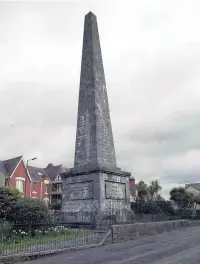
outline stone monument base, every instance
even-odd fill
[[[89,166],[85,167],[69,169],[71,170],[62,174],[63,188],[63,197],[62,208],[64,215],[64,221],[70,223],[95,223],[100,220],[114,221],[116,223],[129,221],[130,217],[130,208],[129,181],[130,173],[122,171],[118,168],[114,170],[102,168],[93,168]]]

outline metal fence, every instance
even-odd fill
[[[117,223],[120,224],[129,223],[133,220],[131,212],[125,210],[115,211],[114,209],[107,212],[101,212],[101,214],[96,214],[93,212],[79,211],[64,213],[60,213],[56,216],[54,216],[52,222],[37,222],[12,223],[5,221],[0,221],[0,256],[12,256],[21,255],[29,253],[33,253],[51,251],[60,250],[68,248],[74,248],[87,245],[99,244],[104,238],[111,228],[112,225]]]
[[[17,224],[10,224],[6,222],[0,224],[0,256],[11,256],[22,255],[28,253],[32,253],[52,251],[64,249],[69,248],[78,247],[86,245],[99,244],[104,237],[108,229],[95,229],[90,226],[86,225],[77,225],[76,227],[72,227],[68,223],[52,224],[43,224],[41,223],[37,224],[33,223]]]
[[[87,245],[98,244],[102,241],[108,232],[113,224],[122,224],[140,222],[162,221],[166,221],[178,219],[200,219],[200,212],[196,210],[195,212],[190,208],[182,208],[176,209],[170,207],[169,204],[163,203],[160,205],[153,203],[142,203],[138,205],[135,204],[131,211],[123,210],[116,211],[114,208],[106,212],[100,214],[96,214],[89,212],[79,212],[59,213],[51,223],[36,222],[16,223],[12,223],[5,221],[0,221],[0,256],[15,256],[19,255],[60,250],[68,248],[74,248]]]

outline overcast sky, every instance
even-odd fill
[[[200,34],[199,30],[200,20],[200,0],[156,0],[106,1],[36,2],[0,2],[0,103],[1,107],[0,134],[1,145],[0,152],[1,159],[10,158],[14,156],[23,155],[25,160],[36,156],[38,160],[32,162],[31,165],[40,166],[46,166],[50,162],[69,166],[73,164],[79,83],[83,30],[84,15],[90,11],[94,12],[97,16],[109,99],[118,166],[124,170],[131,171],[136,180],[146,180],[159,179],[164,186],[164,195],[172,187],[184,181],[200,181]]]

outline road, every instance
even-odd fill
[[[63,254],[48,257],[26,262],[26,264],[90,264],[200,264],[200,227],[188,227],[188,228],[176,230],[152,236],[140,238],[134,240],[116,244],[108,245],[83,251],[79,251],[71,253],[61,253]]]

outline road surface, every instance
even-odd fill
[[[107,245],[103,247],[69,253],[61,253],[63,254],[48,257],[26,262],[26,264],[97,264],[200,264],[200,226],[198,227],[190,227],[172,231],[152,236],[140,238],[135,240],[117,244]]]

